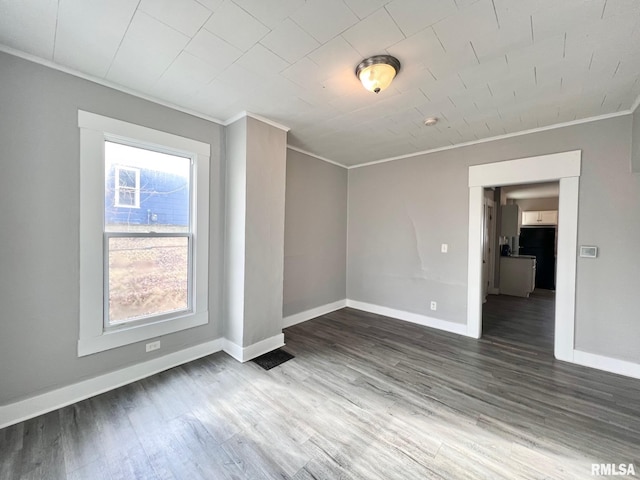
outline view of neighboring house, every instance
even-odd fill
[[[105,224],[137,226],[144,225],[180,226],[184,227],[189,225],[190,200],[189,195],[189,159],[144,150],[107,141],[106,146],[105,199]],[[146,156],[130,157],[139,152]],[[171,168],[173,162],[179,164]]]

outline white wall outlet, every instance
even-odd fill
[[[441,246],[441,253],[447,253],[448,251],[448,244],[444,243]]]
[[[435,301],[431,301],[430,304],[430,309],[434,311],[437,310],[437,302]]]
[[[161,345],[161,343],[159,339],[158,341],[152,342],[146,344],[146,353],[160,349]]]

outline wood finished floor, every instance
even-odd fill
[[[632,463],[640,470],[640,381],[555,361],[541,346],[492,331],[501,308],[513,318],[525,318],[513,312],[507,298],[504,304],[485,306],[487,334],[478,341],[347,308],[285,330],[287,349],[297,357],[267,372],[251,362],[242,365],[221,352],[0,431],[0,479],[290,479],[591,479],[591,463]]]

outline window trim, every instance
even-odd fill
[[[210,144],[84,111],[78,109],[78,124],[80,132],[80,306],[78,356],[84,356],[206,324],[209,320],[208,309],[208,264]],[[104,144],[106,140],[172,153],[193,158],[192,175],[192,228],[193,248],[191,269],[192,289],[192,312],[181,312],[169,319],[158,318],[152,322],[108,330],[104,328],[104,231],[103,226],[105,195],[95,193],[104,191],[105,162],[104,157]]]
[[[140,208],[140,168],[128,167],[118,165],[114,165],[114,206],[124,208]],[[120,184],[120,172],[123,170],[133,171],[135,175],[135,185],[133,188],[125,187],[126,189],[134,191],[134,203],[131,205],[120,203],[120,191],[122,188]]]

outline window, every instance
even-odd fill
[[[178,331],[207,323],[208,235],[208,197],[209,145],[192,140],[79,110],[79,124],[81,132],[81,168],[80,335],[77,353],[82,356]]]
[[[114,186],[114,206],[119,207],[129,207],[140,208],[140,170],[135,168],[129,168],[118,165],[113,170],[114,174],[112,178]]]

